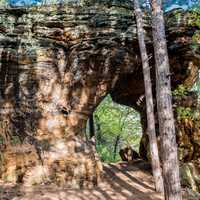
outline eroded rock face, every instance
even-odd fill
[[[188,14],[184,13],[179,10],[175,12],[169,13],[168,16],[176,15],[172,21],[166,19],[167,31],[168,51],[170,60],[172,89],[174,90],[179,84],[183,84],[186,88],[191,88],[197,79],[199,74],[200,62],[199,41],[195,42],[197,48],[195,51],[192,47],[194,41],[192,41],[192,35],[194,34],[195,28],[190,25],[185,23],[188,19]],[[181,99],[174,98],[174,112],[176,120],[177,139],[182,180],[182,186],[188,186],[194,190],[200,192],[199,184],[200,172],[200,151],[199,147],[200,141],[199,135],[200,131],[199,122],[200,116],[198,115],[195,120],[190,117],[180,121],[176,112],[176,108],[179,106],[195,110],[199,113],[199,103],[197,99],[197,95],[193,93],[190,95],[181,97]],[[116,84],[114,90],[112,90],[111,95],[114,101],[123,105],[131,106],[140,113],[143,132],[143,134],[140,145],[140,156],[146,160],[150,160],[149,143],[147,133],[147,125],[143,79],[142,68],[138,66],[137,77],[132,74],[121,75]],[[154,68],[151,68],[154,97],[155,98],[156,87]],[[156,125],[158,140],[159,145],[159,132],[158,121],[156,118]],[[147,43],[147,45],[149,52],[153,52],[151,43]],[[150,59],[151,66],[154,66],[154,60]],[[156,112],[156,101],[154,98],[155,108]],[[179,20],[179,23],[175,23]]]
[[[0,124],[1,134],[7,147],[3,154],[21,158],[20,164],[2,158],[1,163],[3,167],[1,178],[16,181],[20,180],[26,184],[38,184],[42,182],[54,182],[60,185],[75,187],[91,187],[97,184],[102,170],[100,161],[93,145],[84,139],[85,126],[88,118],[102,99],[114,86],[119,74],[134,72],[134,66],[137,62],[138,58],[131,43],[134,29],[132,22],[133,18],[131,9],[116,7],[101,6],[97,7],[83,7],[79,6],[51,7],[24,9],[16,9],[0,10],[0,49],[1,55],[0,82]],[[26,153],[18,153],[15,146],[8,149],[11,143],[19,143],[32,145],[38,155],[38,163],[31,167],[26,164]],[[10,171],[5,169],[10,168],[10,162],[14,166]],[[18,176],[18,167],[23,173]]]
[[[11,181],[21,181],[28,185],[49,182],[53,182],[59,185],[70,186],[75,188],[82,187],[92,187],[98,183],[102,169],[98,156],[92,143],[84,139],[85,126],[88,118],[106,94],[111,92],[113,97],[116,101],[142,110],[142,105],[137,103],[143,93],[143,85],[140,55],[136,33],[136,26],[131,6],[118,4],[101,4],[94,6],[58,6],[24,9],[14,9],[0,10],[0,131],[6,147],[2,154],[1,164],[2,168],[0,176],[5,179],[9,176]],[[189,46],[192,35],[196,29],[183,21],[182,25],[170,20],[171,16],[167,16],[168,26],[168,35],[170,42],[171,62],[176,64],[174,74],[179,74],[183,66],[186,71],[180,81],[185,80],[189,77],[193,77],[189,66],[193,66],[192,70],[197,68],[196,52],[192,52]],[[15,143],[22,143],[22,149],[29,145],[34,158],[34,164],[30,166],[26,151],[21,152],[16,150]],[[146,16],[146,37],[149,51],[152,51],[151,36],[148,16]],[[4,155],[13,155],[8,157],[19,158],[20,162],[15,162],[4,157]],[[184,16],[186,20],[191,16],[187,13],[181,13],[180,20]],[[189,56],[178,61],[183,52]],[[183,40],[186,34],[188,40]],[[178,39],[174,42],[174,38],[180,38]],[[13,167],[9,168],[11,162]]]

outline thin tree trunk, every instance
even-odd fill
[[[120,135],[117,135],[115,142],[114,149],[114,155],[113,157],[115,160],[117,152],[117,148],[119,144],[120,139]]]
[[[93,114],[92,114],[89,119],[89,130],[90,138],[94,137],[95,136],[95,132],[94,123]]]
[[[95,130],[97,144],[101,144],[103,139],[102,138],[102,133],[100,120],[98,116],[96,115],[94,115],[95,122],[96,128],[96,132]]]
[[[158,150],[157,141],[155,128],[154,107],[153,102],[152,87],[150,73],[150,69],[149,65],[147,52],[145,42],[143,24],[142,14],[138,0],[134,0],[135,11],[137,24],[138,37],[141,55],[143,68],[144,82],[145,87],[146,107],[147,117],[148,129],[148,133],[150,144],[151,163],[155,184],[156,191],[160,192],[164,192],[162,173],[160,163]]]
[[[157,104],[158,108],[159,128],[161,139],[162,160],[163,168],[163,172],[165,195],[165,200],[182,200],[181,194],[181,190],[179,172],[179,166],[177,152],[176,134],[175,131],[174,119],[172,107],[171,86],[169,67],[169,62],[167,48],[165,33],[164,20],[162,8],[162,0],[152,0],[152,13],[153,23],[152,21],[153,29],[153,38],[155,55],[156,73]]]

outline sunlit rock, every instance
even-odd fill
[[[110,92],[114,101],[126,105],[131,106],[140,112],[145,134],[144,97],[144,90],[141,63],[136,31],[136,26],[132,9],[132,2],[126,1],[110,1],[106,3],[84,6],[79,5],[34,7],[30,8],[13,8],[0,10],[0,131],[1,137],[6,146],[5,150],[1,153],[2,157],[0,175],[1,179],[28,184],[55,183],[62,186],[78,187],[93,187],[99,183],[101,176],[102,167],[93,143],[84,139],[86,124],[88,118],[105,96]],[[176,19],[173,12],[166,14],[167,35],[169,49],[170,61],[172,68],[172,83],[174,87],[181,83],[193,84],[199,66],[198,47],[193,51],[191,47],[193,35],[197,27],[187,23],[192,14],[179,10]],[[145,14],[145,21],[146,39],[149,52],[153,53],[149,15]],[[21,151],[16,145],[21,145]],[[153,67],[153,59],[150,63]],[[31,147],[27,150],[26,145]],[[153,81],[154,89],[156,83]]]

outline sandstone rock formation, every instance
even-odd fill
[[[140,158],[139,154],[132,148],[129,146],[126,147],[122,149],[120,149],[119,154],[121,158],[122,161],[131,162],[136,160]]]
[[[11,181],[21,181],[28,185],[50,182],[72,187],[91,187],[98,183],[102,169],[99,159],[92,142],[85,140],[84,133],[87,120],[104,97],[109,93],[116,102],[133,107],[144,115],[143,97],[144,91],[140,56],[137,38],[135,21],[130,2],[121,3],[113,1],[106,3],[93,5],[88,3],[81,5],[73,5],[8,9],[0,10],[0,133],[6,148],[1,154],[0,173],[1,178]],[[191,17],[190,13],[180,10],[166,15],[166,19],[170,58],[172,69],[172,78],[174,87],[181,83],[192,84],[198,72],[199,60],[199,49],[191,50],[192,37],[197,27],[187,22]],[[151,29],[149,15],[145,14],[146,39],[149,51],[152,55]],[[16,161],[12,161],[11,157],[16,158]],[[30,154],[32,159],[26,156]]]
[[[177,139],[179,150],[179,156],[182,181],[182,185],[189,187],[196,191],[200,192],[199,184],[200,172],[200,154],[199,156],[200,148],[199,143],[200,139],[199,137],[200,129],[199,125],[200,113],[200,109],[197,95],[194,92],[187,95],[183,95],[179,100],[174,97],[174,113],[176,120]],[[200,60],[200,51],[199,47],[200,41],[196,41],[197,47],[195,51],[192,47],[194,41],[190,39],[194,33],[195,27],[190,26],[188,23],[188,13],[185,13],[180,10],[175,10],[168,14],[170,20],[166,20],[166,23],[169,30],[167,30],[168,48],[170,61],[172,81],[172,86],[173,90],[177,88],[177,86],[181,84],[188,89],[192,87],[197,80],[199,75]],[[136,110],[140,113],[142,126],[143,130],[143,134],[140,145],[140,155],[144,160],[150,160],[149,143],[147,132],[147,124],[144,91],[143,77],[141,69],[140,67],[136,73],[137,77],[131,74],[122,75],[118,80],[114,89],[111,93],[113,100],[121,104],[133,107]],[[189,116],[181,120],[178,119],[177,108],[180,107],[187,109],[192,110],[192,113],[196,115],[195,118]],[[154,68],[152,68],[152,78],[154,93],[155,97],[155,81]],[[152,53],[153,49],[151,42],[148,44],[149,52]],[[158,141],[159,144],[159,136],[158,123],[156,122]],[[154,61],[150,58],[151,65],[154,66]],[[155,111],[156,109],[156,99],[155,101]]]

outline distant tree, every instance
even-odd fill
[[[120,141],[120,135],[117,135],[116,138],[114,146],[114,150],[113,155],[114,160],[115,160],[117,153],[118,146]]]
[[[121,148],[125,148],[126,146],[130,146],[137,151],[139,147],[140,139],[142,134],[141,125],[140,121],[139,114],[135,112],[132,108],[126,106],[122,106],[113,102],[109,94],[101,103],[97,108],[93,115],[94,119],[96,141],[97,145],[97,149],[102,159],[107,162],[115,162],[120,160],[120,157],[118,153]],[[89,134],[89,122],[88,124],[88,136]]]
[[[152,23],[153,41],[155,56],[156,80],[157,105],[159,123],[159,129],[161,140],[162,160],[165,195],[165,200],[181,200],[181,190],[179,172],[179,165],[178,161],[177,148],[175,128],[173,112],[172,108],[171,85],[167,47],[165,32],[164,19],[162,8],[162,0],[151,0],[152,10]]]

